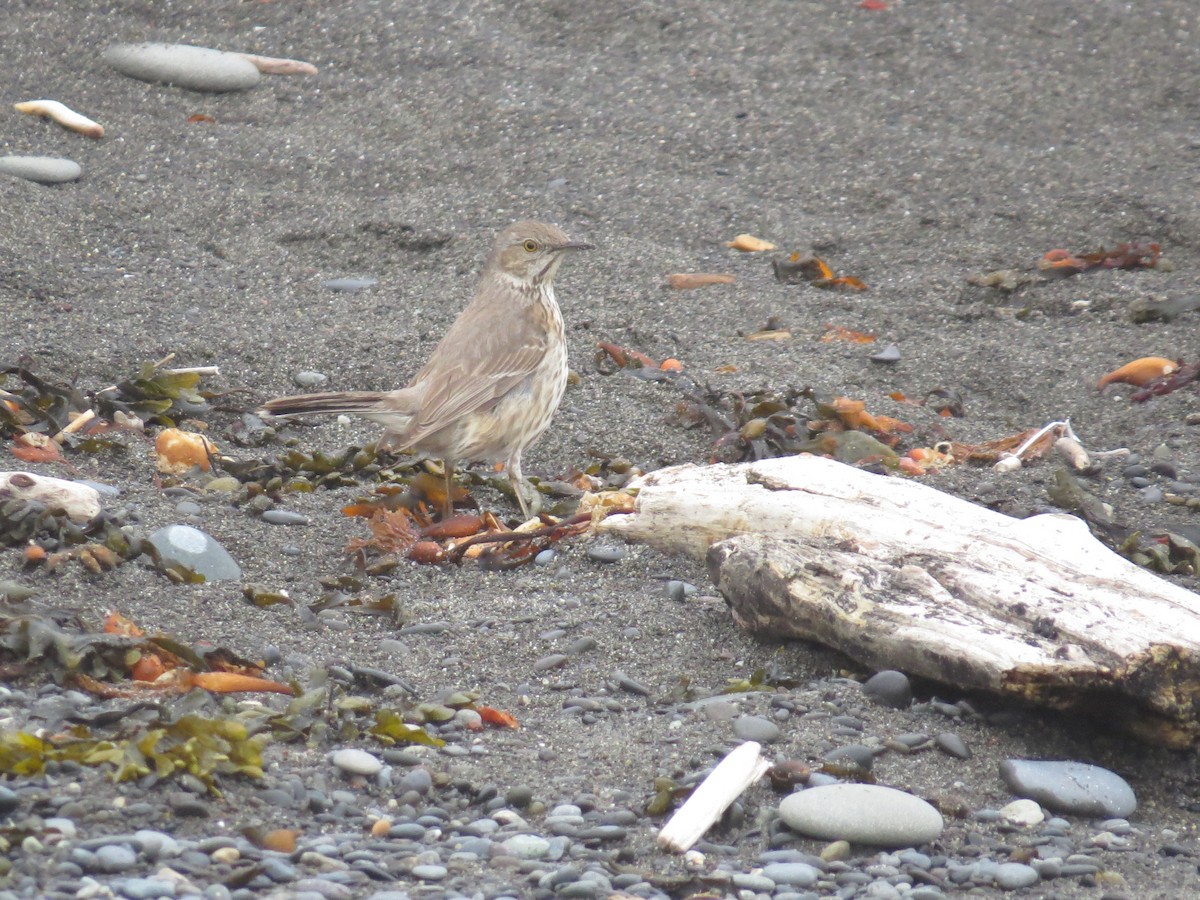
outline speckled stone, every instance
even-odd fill
[[[877,785],[842,783],[810,788],[785,797],[779,807],[780,818],[794,831],[814,838],[895,847],[917,846],[932,840],[940,834],[944,825],[942,817],[935,808],[922,799],[896,789]]]

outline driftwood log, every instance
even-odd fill
[[[712,577],[740,625],[761,636],[808,639],[835,648],[873,668],[893,668],[965,689],[979,689],[1055,708],[1099,713],[1144,739],[1177,747],[1200,745],[1200,596],[1126,561],[1092,537],[1082,520],[1061,514],[1012,519],[909,479],[875,475],[820,457],[792,457],[734,466],[678,467],[653,472],[639,480],[635,512],[606,518],[598,530],[706,560]]]

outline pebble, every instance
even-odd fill
[[[769,743],[779,739],[781,732],[779,726],[765,717],[753,715],[743,715],[734,720],[733,729],[736,736],[743,741],[756,741],[762,743]]]
[[[176,524],[158,529],[146,540],[158,550],[164,562],[185,566],[210,581],[240,579],[241,569],[227,551],[214,539],[206,533],[192,526]]]
[[[371,753],[367,751],[355,748],[342,748],[333,753],[331,759],[333,765],[347,773],[371,777],[379,773],[383,767],[382,761]]]
[[[0,784],[0,815],[6,815],[16,810],[20,802],[19,796],[9,788]]]
[[[223,92],[243,90],[253,87],[260,81],[261,74],[256,66],[239,54],[188,45],[147,42],[139,44],[122,44],[109,47],[103,54],[103,60],[122,74],[141,81],[172,84],[179,87],[200,92]]]
[[[606,563],[614,563],[623,559],[626,554],[625,548],[617,545],[594,545],[588,548],[587,553],[588,558],[595,562]]]
[[[993,875],[994,880],[997,886],[1004,890],[1016,890],[1031,886],[1041,880],[1037,870],[1030,866],[1021,863],[1009,862],[997,866]]]
[[[2,156],[0,160],[0,174],[6,174],[43,184],[57,184],[78,180],[82,174],[82,168],[77,162],[63,158],[36,156]]]
[[[161,878],[130,878],[119,884],[120,896],[136,900],[153,900],[153,898],[162,898],[175,897],[177,894],[175,882]]]
[[[898,362],[901,358],[901,352],[897,345],[891,344],[869,357],[870,361],[880,363],[893,363]]]
[[[1027,828],[1041,824],[1045,818],[1044,814],[1039,804],[1033,800],[1023,799],[1007,804],[998,811],[1001,820],[1016,827]]]
[[[270,509],[263,512],[260,516],[261,520],[270,524],[290,526],[301,525],[307,525],[311,522],[308,517],[294,511],[278,509]]]
[[[1000,763],[1000,775],[1012,793],[1037,801],[1046,808],[1056,812],[1098,818],[1127,817],[1137,809],[1136,796],[1128,783],[1115,773],[1097,766],[1071,761],[1033,761],[1010,759]]]
[[[971,750],[959,736],[951,732],[945,732],[937,735],[934,739],[935,746],[944,753],[955,758],[963,760],[970,759],[973,755]]]
[[[374,278],[365,277],[363,278],[340,278],[332,279],[321,282],[321,286],[327,289],[337,292],[348,292],[352,293],[361,291],[377,284],[378,280]]]
[[[95,869],[107,873],[117,873],[125,871],[133,867],[137,862],[137,855],[135,851],[125,844],[111,844],[98,848],[93,855],[93,864]]]
[[[804,863],[795,863],[781,862],[769,864],[763,867],[762,872],[763,876],[771,880],[777,885],[781,884],[790,886],[808,888],[814,886],[820,878],[821,872],[814,866]]]
[[[307,370],[296,373],[293,377],[293,382],[302,389],[311,390],[327,382],[329,376],[319,372]]]
[[[792,830],[810,837],[827,840],[840,840],[881,846],[912,847],[929,842],[940,834],[944,825],[942,817],[934,807],[920,798],[896,789],[877,785],[842,783],[809,788],[785,797],[779,807],[780,817]]]
[[[530,834],[518,834],[502,842],[501,847],[507,855],[514,856],[520,859],[540,859],[546,857],[550,851],[550,842],[542,837]]]
[[[865,695],[884,705],[904,710],[910,706],[913,698],[911,684],[908,678],[904,673],[894,670],[882,670],[871,677],[863,685],[862,690]]]

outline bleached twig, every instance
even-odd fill
[[[318,69],[310,63],[292,59],[268,57],[244,53],[237,53],[242,57],[252,63],[263,73],[279,75],[293,75],[297,74],[314,75],[318,73]]]
[[[96,139],[103,138],[104,128],[100,124],[57,101],[43,99],[14,103],[14,108],[22,113],[47,117],[66,128]]]
[[[742,744],[727,754],[662,828],[656,842],[665,849],[680,853],[688,851],[720,817],[733,801],[766,772],[771,764],[761,756],[761,746],[756,742],[751,741]]]

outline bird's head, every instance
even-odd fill
[[[488,261],[489,266],[519,282],[532,286],[551,281],[564,257],[571,251],[593,248],[591,244],[572,241],[564,232],[555,226],[534,221],[522,221],[514,224],[506,229],[497,237]]]

